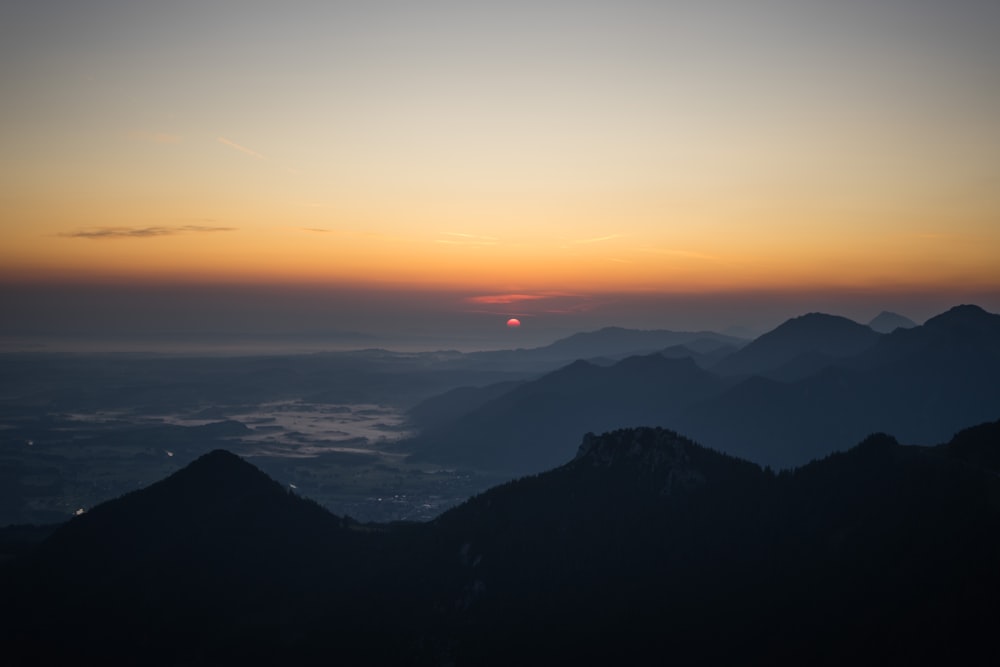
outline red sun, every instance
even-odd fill
[[[507,328],[516,328],[520,326],[522,322],[516,318],[511,318],[506,322]]]

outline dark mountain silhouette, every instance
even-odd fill
[[[531,382],[527,382],[477,407],[453,421],[440,423],[404,444],[414,461],[431,461],[516,474],[536,472],[558,465],[572,454],[581,431],[603,431],[631,425],[659,425],[698,400],[719,392],[724,385],[720,379],[698,367],[691,359],[669,359],[660,354],[627,358],[611,366],[599,366],[580,360]]]
[[[774,373],[789,376],[803,377],[829,364],[831,360],[854,356],[873,346],[880,336],[868,327],[843,317],[818,313],[810,313],[787,321],[722,360],[713,370],[723,375],[756,375]],[[793,369],[797,365],[803,366],[806,371],[788,372],[781,369]]]
[[[900,328],[908,329],[917,326],[915,322],[906,317],[890,311],[882,311],[879,315],[872,319],[868,324],[871,329],[879,333],[892,333],[895,329]]]
[[[860,357],[856,367],[868,369],[902,363],[911,363],[922,358],[936,358],[941,362],[947,362],[949,358],[964,361],[981,359],[989,365],[1000,353],[1000,315],[990,313],[975,305],[960,305],[929,319],[921,326],[896,331],[880,339],[878,343]]]
[[[5,616],[0,631],[8,664],[97,661],[103,664],[495,664],[644,663],[652,656],[677,664],[932,664],[995,661],[996,596],[1000,591],[1000,484],[995,465],[1000,421],[959,432],[946,446],[902,447],[890,435],[872,435],[850,450],[779,475],[706,448],[665,429],[628,429],[585,437],[575,458],[556,469],[494,488],[426,524],[382,526],[347,523],[288,493],[247,464],[224,452],[214,452],[163,482],[108,503],[66,524],[34,551],[0,567]]]
[[[17,604],[6,609],[1,638],[7,647],[17,638],[16,664],[53,664],[52,660],[98,659],[102,664],[286,664],[284,651],[319,657],[313,642],[328,642],[318,628],[334,627],[357,643],[350,648],[378,663],[398,663],[402,648],[371,622],[376,609],[394,633],[403,625],[396,614],[413,615],[406,602],[415,598],[397,579],[391,539],[369,547],[373,530],[333,515],[312,501],[296,497],[252,465],[227,451],[215,450],[162,481],[103,504],[59,527],[27,556],[0,570],[0,585]],[[358,574],[368,569],[385,573],[377,578]],[[49,643],[54,628],[60,641]]]
[[[82,569],[91,566],[99,568],[110,559],[122,559],[125,563],[140,553],[167,563],[175,557],[174,550],[202,550],[230,557],[245,547],[233,539],[258,533],[275,535],[279,533],[284,549],[301,540],[303,535],[316,532],[331,532],[341,525],[335,517],[314,502],[297,497],[245,460],[224,450],[216,450],[201,457],[173,475],[142,490],[129,493],[114,501],[102,504],[65,525],[48,540],[39,554],[39,558],[68,549],[78,549],[91,555],[93,563],[78,558],[76,565]]]

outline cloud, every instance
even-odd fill
[[[478,308],[474,307],[464,312],[489,314],[494,315],[501,312],[520,317],[539,316],[545,314],[576,314],[586,312],[593,308],[593,300],[590,295],[561,292],[540,292],[533,294],[517,293],[473,296],[464,298],[465,303],[475,304]]]
[[[144,227],[98,227],[78,230],[70,232],[60,233],[62,237],[93,239],[144,238],[167,236],[185,233],[202,233],[235,231],[236,228],[198,225],[186,225],[178,227],[164,227],[160,226]]]
[[[512,304],[527,301],[531,301],[545,299],[550,297],[546,295],[508,294],[502,295],[487,295],[467,297],[466,301],[478,304]]]
[[[257,159],[265,159],[263,155],[253,150],[243,146],[221,136],[217,137],[218,142],[242,152]]]
[[[306,227],[304,228],[300,228],[304,231],[316,233],[328,233],[332,230],[321,228],[310,228]]]

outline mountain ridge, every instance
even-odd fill
[[[673,426],[715,449],[779,468],[793,467],[852,445],[873,431],[892,432],[913,443],[931,444],[968,425],[993,418],[1000,397],[1000,316],[969,306],[950,310],[917,327],[880,334],[846,318],[814,314],[792,319],[720,362],[741,358],[762,371],[748,376],[719,377],[717,366],[696,372],[690,364],[666,371],[660,355],[627,358],[610,367],[578,362],[523,384],[513,391],[496,394],[452,421],[442,420],[413,439],[399,443],[400,451],[411,452],[415,460],[474,467],[491,465],[508,454],[513,461],[526,454],[514,471],[521,474],[538,472],[570,455],[576,433],[628,426]],[[777,352],[758,355],[761,345]],[[846,332],[845,342],[837,342],[838,332]],[[547,395],[546,386],[558,395],[558,400]],[[792,345],[783,344],[790,337],[799,341]],[[833,344],[823,342],[832,334]]]
[[[893,658],[924,665],[990,653],[1000,584],[995,565],[1000,554],[1000,478],[976,461],[997,459],[1000,420],[962,431],[945,444],[930,448],[905,447],[886,434],[873,434],[855,447],[781,474],[707,448],[669,429],[631,428],[583,436],[576,456],[555,469],[498,486],[422,525],[350,526],[328,514],[327,529],[297,518],[287,523],[308,526],[301,537],[288,543],[275,523],[232,522],[233,515],[278,516],[275,512],[231,502],[235,488],[310,516],[315,511],[234,455],[214,452],[167,479],[92,510],[93,517],[121,515],[121,507],[160,504],[165,514],[155,521],[163,543],[178,542],[168,560],[151,550],[113,551],[86,568],[87,550],[105,542],[134,543],[138,524],[112,525],[77,516],[77,539],[60,541],[0,567],[0,585],[9,603],[0,632],[8,655],[26,656],[23,665],[102,656],[105,664],[179,664],[183,663],[326,664],[332,654],[353,664],[551,664],[552,660],[639,662],[651,655],[667,655],[681,663],[797,664],[853,660],[881,664]],[[204,551],[209,542],[176,533],[169,515],[193,519],[184,497],[200,497],[222,509],[200,508],[209,523],[190,535],[213,530],[246,547],[217,554]]]

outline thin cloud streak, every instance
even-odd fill
[[[78,230],[59,234],[59,236],[71,238],[79,238],[96,240],[130,238],[150,238],[175,235],[186,233],[206,233],[236,231],[235,227],[219,227],[196,225],[188,225],[179,227],[164,227],[160,226],[144,227],[102,227]]]
[[[243,146],[224,137],[220,136],[216,138],[218,142],[242,152],[257,159],[266,159],[263,155],[253,150]]]
[[[479,304],[492,304],[496,305],[511,304],[527,301],[532,301],[546,299],[551,297],[547,295],[508,294],[507,294],[503,295],[485,295],[469,297],[465,298],[467,302]]]

